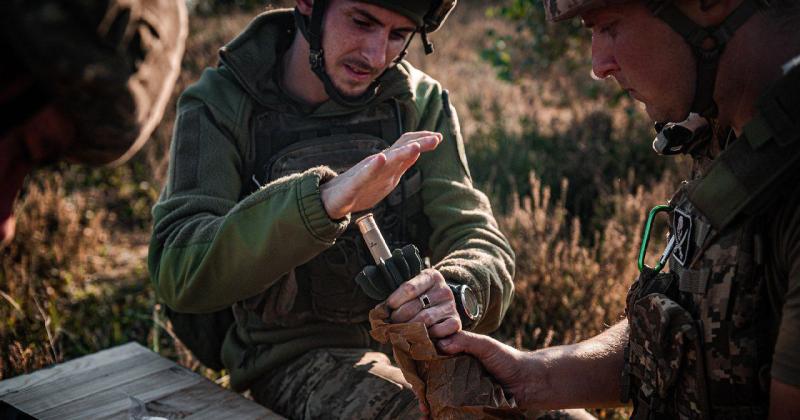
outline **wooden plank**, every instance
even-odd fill
[[[66,420],[75,419],[117,418],[128,419],[131,407],[137,406],[132,397],[145,404],[149,415],[170,418],[214,419],[222,418],[253,419],[283,419],[273,412],[235,393],[221,388],[205,378],[171,362],[135,343],[123,345],[27,375],[0,382],[0,401],[6,401],[19,409],[29,413],[40,419]]]
[[[209,381],[205,380],[192,386],[155,400],[146,403],[147,415],[168,418],[181,418],[197,420],[215,420],[224,418],[247,419],[284,419],[262,406],[235,393],[221,388]],[[126,410],[102,418],[124,418],[129,414]]]
[[[93,419],[108,416],[114,413],[124,412],[126,415],[133,403],[130,397],[146,402],[152,401],[197,384],[206,379],[176,366],[171,369],[161,371],[137,380],[128,382],[114,389],[108,389],[48,410],[34,414],[39,420],[50,420]]]
[[[0,398],[30,413],[35,416],[39,413],[100,392],[104,390],[111,389],[157,372],[167,370],[176,365],[172,362],[153,353],[147,354],[137,354],[132,357],[101,367],[77,372],[56,378],[44,383],[29,387],[21,391],[8,393]]]
[[[151,353],[151,352],[137,343],[133,342],[76,359],[28,374],[0,381],[0,398],[11,391],[23,391],[29,387],[45,383],[51,380],[61,377],[70,373],[94,367],[102,367],[119,361],[136,354]]]

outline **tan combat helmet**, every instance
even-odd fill
[[[673,0],[543,0],[547,18],[551,21],[562,21],[595,9],[633,1],[643,1],[656,17],[661,19],[683,38],[692,50],[697,62],[697,74],[694,99],[690,111],[707,118],[715,118],[717,114],[717,107],[713,97],[716,78],[720,58],[726,45],[740,27],[761,8],[769,7],[768,0],[745,0],[734,10],[730,13],[720,25],[712,27],[704,27],[693,21],[674,5]],[[699,0],[705,9],[717,3],[719,0]]]
[[[34,79],[38,91],[43,93],[75,127],[76,134],[65,156],[55,156],[87,164],[119,163],[128,159],[145,144],[161,119],[178,77],[188,29],[188,18],[184,0],[93,0],[57,1],[3,0],[0,5],[0,41],[10,48],[22,73]],[[34,95],[22,95],[7,102],[14,107],[23,104]],[[30,117],[37,111],[34,105],[20,118]],[[3,121],[6,127],[22,121]]]

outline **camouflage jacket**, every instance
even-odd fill
[[[634,418],[765,418],[768,413],[770,377],[795,386],[800,385],[800,353],[797,346],[800,341],[800,294],[800,189],[797,185],[800,156],[800,71],[799,67],[791,71],[760,100],[757,115],[744,129],[744,133],[712,160],[704,154],[695,154],[695,178],[683,185],[670,202],[672,209],[670,233],[675,243],[670,259],[670,272],[658,274],[646,267],[629,293],[626,311],[630,328],[623,379],[623,401],[634,400]]]
[[[354,285],[351,271],[337,276],[336,259],[355,257],[351,252],[327,252],[342,243],[350,220],[332,221],[325,212],[319,194],[319,185],[344,168],[332,164],[309,168],[293,167],[292,159],[283,159],[278,172],[259,173],[264,151],[274,147],[285,157],[291,157],[294,144],[277,146],[271,141],[283,141],[294,125],[311,128],[322,156],[342,150],[331,145],[339,139],[336,129],[320,136],[319,127],[333,121],[368,119],[381,112],[381,104],[395,102],[402,108],[401,119],[406,131],[429,130],[443,133],[445,140],[434,152],[423,155],[414,167],[419,176],[416,198],[430,230],[417,246],[427,250],[433,265],[451,282],[468,284],[476,290],[486,311],[473,328],[487,333],[498,326],[509,304],[513,290],[513,252],[498,229],[486,197],[472,186],[455,111],[442,98],[442,88],[437,82],[405,62],[386,73],[379,95],[362,109],[345,108],[330,101],[312,109],[292,99],[279,85],[280,59],[293,35],[294,21],[288,10],[260,14],[238,37],[220,50],[220,66],[205,70],[200,80],[181,94],[172,146],[168,183],[153,211],[155,224],[150,247],[149,269],[159,297],[175,311],[201,313],[235,306],[236,321],[222,345],[222,361],[230,371],[232,387],[241,391],[272,369],[316,347],[374,347],[365,322],[368,307],[360,297],[350,300]],[[261,188],[246,195],[255,168]],[[351,137],[342,147],[351,147],[358,138],[381,140],[380,135]],[[353,155],[350,164],[363,156]],[[327,281],[317,281],[319,272]],[[327,263],[315,264],[322,257]]]

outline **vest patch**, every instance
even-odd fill
[[[673,253],[674,257],[684,268],[691,258],[693,240],[692,236],[693,228],[693,221],[691,216],[683,210],[676,208],[673,213],[673,218],[674,234],[676,239],[675,246]]]

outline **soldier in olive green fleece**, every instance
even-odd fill
[[[223,342],[221,357],[235,390],[253,388],[255,399],[291,417],[313,417],[326,411],[324,406],[298,408],[268,390],[277,385],[288,389],[295,375],[305,384],[325,379],[326,372],[297,376],[296,362],[310,358],[300,366],[333,364],[338,372],[343,362],[359,375],[367,375],[360,390],[374,390],[375,396],[358,391],[364,404],[336,404],[336,409],[320,415],[377,417],[405,412],[415,405],[398,370],[384,357],[370,351],[378,348],[368,335],[367,311],[377,303],[364,295],[354,283],[353,259],[361,266],[371,262],[352,233],[350,214],[335,220],[324,196],[326,186],[354,178],[336,176],[369,155],[379,152],[407,131],[441,133],[441,144],[421,155],[396,189],[373,210],[393,247],[412,242],[431,260],[434,269],[425,271],[423,280],[466,284],[475,291],[483,311],[468,329],[488,333],[499,326],[513,294],[513,253],[494,220],[487,198],[472,185],[455,111],[437,82],[404,61],[388,66],[371,98],[346,104],[328,99],[312,105],[286,88],[285,63],[297,39],[295,18],[290,11],[273,11],[258,16],[241,35],[221,49],[219,67],[205,70],[200,80],[181,94],[172,146],[168,183],[153,211],[155,224],[150,246],[149,269],[159,297],[173,310],[186,313],[204,313],[233,308],[235,320]],[[395,20],[415,15],[349,0],[337,0],[328,7],[333,19],[362,10],[388,27]],[[361,62],[346,61],[352,80],[360,80]],[[398,303],[397,314],[420,302],[415,297]],[[394,29],[388,35],[390,42],[400,42]],[[340,390],[351,394],[357,387]],[[386,153],[390,161],[395,146]],[[429,292],[431,300],[442,294]],[[412,34],[403,34],[403,45]]]

